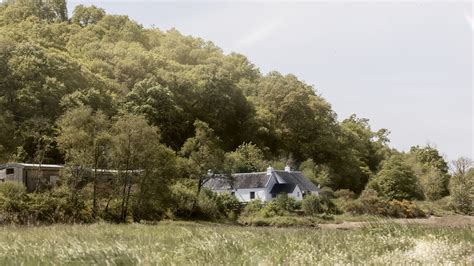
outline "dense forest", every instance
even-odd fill
[[[354,115],[340,120],[329,103],[312,87],[291,74],[285,75],[275,71],[264,74],[243,55],[235,53],[226,54],[212,42],[181,34],[175,29],[164,31],[154,28],[146,28],[125,16],[108,15],[102,8],[78,5],[69,18],[65,0],[9,0],[0,5],[0,158],[4,162],[54,163],[91,169],[117,169],[128,174],[118,180],[114,192],[99,193],[96,178],[72,170],[63,172],[69,188],[77,198],[87,191],[81,183],[93,184],[93,215],[103,215],[112,205],[120,209],[119,217],[125,220],[129,204],[153,209],[160,200],[170,202],[173,195],[190,196],[189,191],[200,190],[209,169],[221,173],[261,171],[270,165],[281,170],[287,163],[314,181],[334,191],[346,189],[358,194],[368,187],[391,199],[440,199],[450,194],[450,177],[448,164],[433,146],[415,146],[408,152],[401,152],[389,147],[389,130],[372,130],[367,119]],[[160,214],[171,207],[155,207]],[[137,217],[142,209],[133,209]]]

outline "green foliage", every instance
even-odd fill
[[[455,172],[451,178],[450,184],[451,204],[455,210],[461,213],[469,214],[474,211],[474,168],[470,168],[472,165],[472,161],[466,158],[461,158],[454,162]]]
[[[342,189],[334,192],[334,196],[339,199],[346,200],[354,199],[356,198],[356,194],[354,192],[347,189]]]
[[[197,180],[197,188],[199,193],[204,183],[209,179],[213,177],[213,173],[208,173],[209,170],[216,172],[222,172],[224,163],[224,151],[220,148],[221,140],[215,136],[214,131],[204,122],[198,120],[194,122],[195,130],[195,136],[186,141],[181,149],[180,154],[185,158],[187,158],[187,166],[190,178]]]
[[[320,197],[315,195],[309,195],[304,197],[301,204],[301,208],[305,214],[305,215],[312,216],[323,212],[323,208],[321,202]]]
[[[197,180],[211,169],[215,172],[264,170],[265,160],[284,166],[290,160],[293,167],[305,161],[312,162],[313,166],[301,167],[313,180],[334,189],[345,188],[358,192],[377,168],[379,162],[385,155],[386,131],[372,132],[366,120],[353,117],[340,124],[329,103],[310,86],[293,75],[283,75],[275,71],[264,76],[245,56],[234,53],[226,55],[213,43],[181,34],[175,30],[164,32],[157,29],[146,29],[125,16],[106,14],[102,8],[77,5],[69,22],[64,0],[39,1],[7,1],[0,9],[0,88],[1,122],[7,125],[0,129],[0,146],[4,159],[13,157],[28,161],[44,156],[44,162],[61,163],[70,156],[61,143],[52,142],[48,145],[38,145],[42,139],[55,139],[56,134],[63,135],[60,118],[78,108],[90,108],[93,115],[102,114],[108,124],[113,124],[113,119],[129,114],[144,115],[148,123],[159,128],[161,142],[188,159],[188,177]],[[23,133],[39,131],[34,124],[43,125],[41,137]],[[211,141],[197,145],[198,139],[207,134]],[[224,152],[230,152],[226,163],[222,162]]]
[[[71,22],[78,24],[83,27],[87,26],[91,24],[95,24],[97,23],[106,15],[104,10],[93,5],[89,7],[86,7],[82,5],[78,5],[74,8],[72,19],[71,17]]]
[[[281,193],[273,200],[267,203],[264,207],[260,212],[263,217],[286,216],[293,212],[298,208],[297,203],[294,198],[288,197],[288,194],[284,193]]]
[[[232,172],[242,173],[251,172],[258,172],[265,171],[267,164],[264,159],[263,153],[255,144],[249,143],[243,143],[233,152],[226,154],[226,163]]]
[[[370,189],[365,189],[357,200],[350,201],[343,206],[345,211],[354,215],[361,215],[365,214],[382,216],[386,216],[398,218],[412,218],[425,217],[426,215],[416,204],[410,201],[406,200],[387,200],[383,198],[378,197],[378,193],[374,190]]]
[[[425,197],[426,199],[434,201],[448,195],[449,176],[447,163],[435,148],[428,146],[421,148],[417,146],[411,148],[410,153],[407,154],[405,159],[406,163],[410,165],[412,169],[418,178]]]
[[[87,208],[84,202],[76,201],[71,200],[70,193],[61,189],[54,190],[49,193],[31,193],[27,194],[23,185],[10,182],[0,183],[0,224],[44,224],[61,223],[88,222],[92,221],[91,210]]]
[[[411,168],[406,164],[400,156],[394,155],[384,162],[382,168],[375,178],[371,181],[370,187],[374,188],[385,197],[389,199],[419,199],[423,197],[418,180]]]
[[[263,209],[264,205],[262,201],[258,199],[255,199],[246,204],[246,205],[242,213],[243,216],[251,216],[257,213]]]

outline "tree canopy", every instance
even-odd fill
[[[154,28],[146,28],[123,15],[109,15],[100,7],[77,5],[69,19],[65,0],[19,0],[3,2],[0,6],[0,124],[0,159],[33,162],[40,156],[44,162],[59,163],[70,160],[73,152],[86,148],[89,153],[97,148],[93,131],[98,121],[107,121],[103,126],[116,137],[125,136],[132,125],[145,128],[147,132],[135,132],[137,136],[150,137],[164,154],[174,152],[198,172],[190,174],[197,180],[211,168],[235,171],[261,171],[267,162],[290,163],[293,167],[302,169],[316,181],[335,190],[346,188],[359,193],[381,170],[385,173],[392,170],[382,168],[382,163],[397,151],[389,148],[388,129],[372,130],[368,120],[354,115],[340,121],[331,105],[315,88],[291,74],[284,74],[274,71],[264,74],[243,55],[235,53],[226,54],[212,42],[182,34],[176,29],[165,31]],[[411,152],[418,162],[435,170],[421,173],[442,183],[442,188],[433,192],[442,196],[447,194],[447,166],[435,149],[414,147]],[[126,153],[123,143],[119,142],[114,154]],[[123,168],[125,163],[115,159],[113,167]],[[136,145],[146,147],[147,143],[134,140]],[[136,156],[144,160],[149,157]]]

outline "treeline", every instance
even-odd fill
[[[197,200],[187,200],[182,197],[197,198],[209,169],[221,173],[263,171],[269,164],[278,169],[289,164],[323,186],[336,190],[347,189],[359,194],[367,187],[378,191],[380,195],[395,199],[423,199],[436,200],[449,195],[451,178],[447,163],[433,147],[413,147],[409,153],[401,153],[389,147],[388,129],[372,130],[367,120],[353,115],[339,122],[331,106],[314,88],[294,76],[271,72],[265,75],[243,55],[233,53],[226,55],[211,42],[181,34],[176,30],[163,31],[145,28],[125,16],[107,15],[102,8],[78,5],[69,19],[64,0],[16,0],[0,4],[0,160],[5,161],[64,164],[68,166],[63,174],[68,193],[75,197],[84,193],[85,205],[91,206],[93,216],[113,215],[117,220],[125,220],[132,206],[148,206],[144,212],[160,215],[167,211],[188,213],[187,209],[194,210]],[[76,169],[117,169],[120,178],[105,191],[101,189],[96,174]],[[467,198],[472,197],[472,177],[461,184],[469,191]],[[134,209],[136,217],[140,218],[140,210]],[[79,204],[79,198],[73,198],[75,204]],[[179,203],[172,195],[182,198]]]

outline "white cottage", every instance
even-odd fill
[[[302,199],[304,194],[319,194],[319,187],[314,184],[299,171],[291,171],[290,167],[286,166],[284,171],[275,170],[271,167],[267,168],[267,172],[241,173],[232,174],[232,179],[227,179],[221,176],[218,176],[207,181],[203,186],[207,188],[219,193],[223,192],[227,192],[236,196],[239,201],[244,202],[248,202],[257,199],[264,201],[269,201],[277,197],[277,194],[284,193],[298,201]]]

